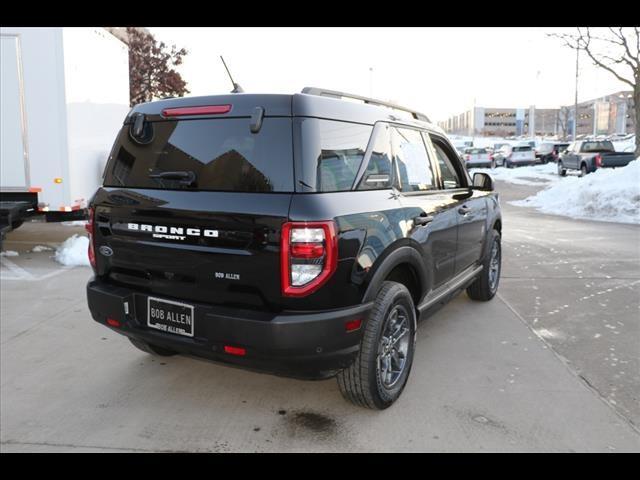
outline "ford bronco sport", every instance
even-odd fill
[[[473,300],[490,301],[498,288],[501,260],[501,213],[491,177],[477,172],[472,181],[445,133],[422,114],[377,100],[308,87],[296,95],[237,94],[160,100],[135,106],[127,116],[108,159],[103,184],[90,201],[90,260],[95,274],[87,284],[88,305],[94,320],[125,336],[139,349],[154,355],[186,354],[251,369],[301,378],[326,378],[334,375],[345,398],[364,407],[383,409],[394,403],[405,387],[414,356],[417,319],[465,289]]]

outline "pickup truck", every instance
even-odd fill
[[[611,141],[605,140],[603,141],[578,141],[571,143],[567,149],[561,153],[557,165],[558,175],[565,176],[568,170],[579,170],[582,177],[589,173],[594,172],[599,168],[607,168],[624,167],[636,158],[634,152],[616,152],[614,147]]]

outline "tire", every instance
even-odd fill
[[[586,176],[588,173],[587,168],[585,164],[583,164],[581,165],[580,176],[582,177]]]
[[[563,165],[562,161],[559,160],[557,164],[557,171],[559,176],[566,176],[567,172]]]
[[[478,277],[466,290],[468,295],[472,300],[481,301],[489,301],[494,297],[497,291],[499,284],[501,269],[501,234],[496,230],[492,230],[491,241],[489,253],[483,263],[483,269]]]
[[[151,344],[145,341],[128,337],[130,341],[134,346],[140,350],[152,355],[163,356],[172,356],[177,354],[177,352],[166,348]]]
[[[407,382],[413,361],[416,335],[416,310],[411,295],[405,286],[399,283],[386,281],[378,293],[364,330],[359,352],[353,364],[339,373],[337,379],[340,390],[344,398],[359,406],[380,410],[388,408],[399,398]],[[396,322],[403,322],[400,326],[405,333],[397,337],[395,345],[399,345],[398,351],[393,356],[394,348],[385,357],[384,350],[388,345],[383,334],[393,327],[394,317]],[[385,363],[392,368],[404,350],[404,362],[398,371],[384,375]]]
[[[22,225],[23,225],[24,220],[16,220],[11,223],[11,227],[13,231],[14,230],[18,228]]]

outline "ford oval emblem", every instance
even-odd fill
[[[113,251],[110,247],[106,246],[102,246],[99,248],[99,252],[104,256],[106,256],[108,257],[113,255]]]

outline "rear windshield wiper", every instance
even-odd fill
[[[154,179],[169,180],[179,180],[180,184],[188,186],[192,185],[196,179],[196,174],[192,171],[168,171],[155,174],[149,174],[149,177]]]

